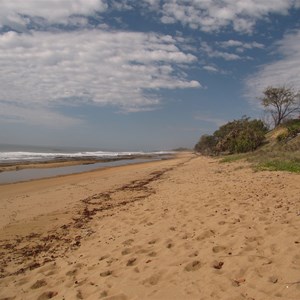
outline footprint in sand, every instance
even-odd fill
[[[78,290],[76,296],[77,299],[84,299],[82,294],[81,290]]]
[[[101,261],[109,258],[110,256],[111,255],[107,254],[102,256],[99,258],[99,261]]]
[[[153,251],[149,253],[148,256],[153,257],[157,256],[157,253],[154,251]]]
[[[118,295],[114,295],[103,298],[103,300],[127,300],[128,298],[126,295],[122,294],[116,294]]]
[[[147,285],[151,284],[149,285],[154,285],[158,284],[159,280],[160,282],[161,274],[155,274],[151,276],[143,281],[143,284]]]
[[[174,247],[174,244],[172,240],[170,239],[169,238],[166,242],[166,246],[169,250],[170,249]]]
[[[222,269],[222,268],[224,264],[224,262],[220,261],[213,261],[211,265],[213,268],[218,270]]]
[[[102,277],[106,277],[112,275],[112,271],[110,270],[106,270],[108,271],[101,272],[100,275]]]
[[[123,255],[127,255],[131,253],[132,251],[132,249],[128,248],[126,248],[122,250],[121,254]]]
[[[41,280],[37,280],[31,287],[31,289],[37,289],[48,284],[47,283],[44,279]]]
[[[196,238],[198,241],[205,240],[203,239],[209,238],[215,236],[215,232],[212,230],[207,230],[205,231]]]
[[[127,262],[126,266],[127,265],[128,266],[132,266],[136,264],[137,258],[130,258]]]
[[[101,298],[107,297],[108,296],[108,292],[105,290],[101,292],[100,297]]]
[[[218,253],[227,249],[226,248],[225,246],[214,246],[212,249],[212,250],[214,253]]]
[[[23,278],[19,280],[16,284],[16,285],[21,286],[28,283],[29,281],[29,279],[27,278]]]
[[[195,251],[188,256],[190,257],[194,257],[198,256],[199,252],[197,251]]]
[[[273,275],[274,276],[270,276],[269,278],[269,282],[276,284],[278,281],[278,277]]]
[[[184,269],[189,272],[191,271],[195,271],[201,268],[201,265],[200,261],[196,260],[186,265]]]
[[[129,246],[135,241],[132,239],[127,239],[129,240],[125,240],[123,243],[123,245]]]
[[[300,266],[300,255],[296,254],[297,255],[294,255],[292,260],[292,264],[294,268],[299,268]]]
[[[66,273],[66,276],[74,276],[78,273],[78,269],[73,269],[69,271]]]
[[[47,291],[49,292],[45,292],[38,297],[37,300],[45,300],[50,299],[56,296],[58,293],[54,291]]]
[[[147,243],[151,245],[156,243],[158,240],[156,239],[152,239],[154,240],[151,240]]]

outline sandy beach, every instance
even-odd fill
[[[245,162],[221,163],[215,159],[184,153],[173,159],[111,168],[79,174],[0,186],[0,299],[105,299],[116,300],[139,299],[219,299],[237,300],[300,299],[300,175],[284,172],[255,172]]]

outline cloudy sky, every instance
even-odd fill
[[[107,150],[151,150],[193,146],[202,134],[211,133],[224,123],[242,116],[263,117],[257,98],[268,85],[289,84],[300,89],[300,0],[96,0],[0,0],[0,143],[63,146],[96,147]]]

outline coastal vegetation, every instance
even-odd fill
[[[236,120],[229,122],[221,127],[217,130],[211,136],[207,135],[202,136],[199,141],[195,146],[195,150],[204,154],[212,155],[212,154],[216,155],[221,153],[225,154],[242,153],[253,151],[262,144],[265,139],[265,133],[267,132],[267,128],[261,120],[252,120],[244,115],[240,120]]]
[[[266,107],[274,122],[274,128],[270,131],[267,125],[261,120],[255,119],[251,120],[250,118],[245,116],[238,120],[231,121],[222,126],[211,135],[205,135],[201,136],[194,149],[195,151],[205,155],[222,157],[221,162],[230,162],[242,159],[251,162],[256,170],[280,170],[300,173],[300,117],[296,115],[300,110],[300,102],[299,95],[288,88],[283,87],[277,88],[269,87],[264,92],[264,96],[261,100],[263,105]]]
[[[263,92],[264,97],[260,98],[262,104],[265,108],[266,112],[271,116],[275,127],[279,126],[283,122],[290,116],[296,113],[300,113],[300,105],[299,92],[295,92],[292,88],[289,88],[285,86],[278,87],[267,87]]]

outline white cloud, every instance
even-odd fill
[[[272,14],[287,14],[289,9],[296,7],[300,7],[299,0],[223,0],[218,1],[212,0],[170,0],[168,1],[162,1],[162,5],[160,9],[161,13],[161,21],[164,23],[174,23],[179,22],[194,29],[198,28],[203,31],[210,32],[217,31],[230,25],[235,31],[251,33],[257,21],[265,18]]]
[[[262,65],[256,73],[247,78],[246,82],[247,90],[247,94],[251,99],[255,99],[255,97],[262,95],[262,91],[269,86],[288,85],[295,87],[295,89],[300,89],[300,76],[299,78],[300,70],[300,29],[286,34],[282,40],[276,44],[278,53],[282,57],[273,62]]]
[[[231,61],[238,60],[244,58],[234,53],[224,52],[225,51],[214,50],[208,43],[204,42],[202,42],[201,45],[200,50],[207,54],[208,57],[213,58],[221,58],[227,61]]]
[[[45,22],[49,24],[67,24],[74,23],[74,16],[87,17],[99,13],[116,10],[121,11],[135,9],[145,11],[155,11],[163,23],[180,23],[191,28],[209,32],[219,31],[230,25],[235,31],[251,33],[257,21],[268,18],[269,14],[288,14],[289,10],[293,8],[300,8],[300,0],[208,0],[126,0],[121,1],[115,0],[28,0],[1,0],[0,7],[0,26],[7,25],[17,30],[24,29],[32,19],[36,20],[40,23],[40,17]]]
[[[42,18],[50,23],[66,24],[70,22],[75,22],[69,17],[76,15],[87,16],[92,15],[96,12],[104,12],[107,8],[106,0],[34,0],[1,0],[0,7],[0,27],[6,25],[18,30],[25,27],[31,19],[28,18]]]
[[[237,48],[235,49],[239,52],[243,52],[246,49],[255,49],[255,48],[259,49],[263,49],[264,47],[264,45],[260,43],[254,42],[256,41],[248,43],[235,40],[229,40],[227,41],[219,42],[218,45],[223,48]]]
[[[132,1],[128,0],[121,0],[123,1],[115,0],[111,0],[110,3],[110,8],[114,10],[124,11],[128,10],[132,10],[133,8],[133,7],[130,2]]]
[[[218,72],[220,71],[216,68],[216,67],[208,65],[206,65],[202,68],[205,70],[211,72],[215,72],[213,73]]]
[[[209,64],[205,65],[202,68],[207,71],[213,74],[216,74],[227,75],[231,73],[228,71],[226,71],[217,66]]]
[[[170,36],[130,32],[114,32],[97,29],[67,32],[63,33],[35,32],[28,34],[18,34],[14,32],[9,32],[0,36],[0,63],[1,67],[0,80],[0,101],[9,101],[29,107],[39,106],[45,108],[52,108],[62,104],[67,105],[80,105],[88,102],[97,105],[113,105],[124,111],[130,111],[149,110],[160,104],[160,100],[154,93],[160,89],[195,88],[201,87],[200,83],[194,80],[189,80],[181,67],[188,64],[195,63],[196,57],[188,53],[182,52],[177,46],[177,41]]]
[[[159,7],[159,5],[161,1],[159,0],[143,0],[143,2],[144,2],[150,6]]]

